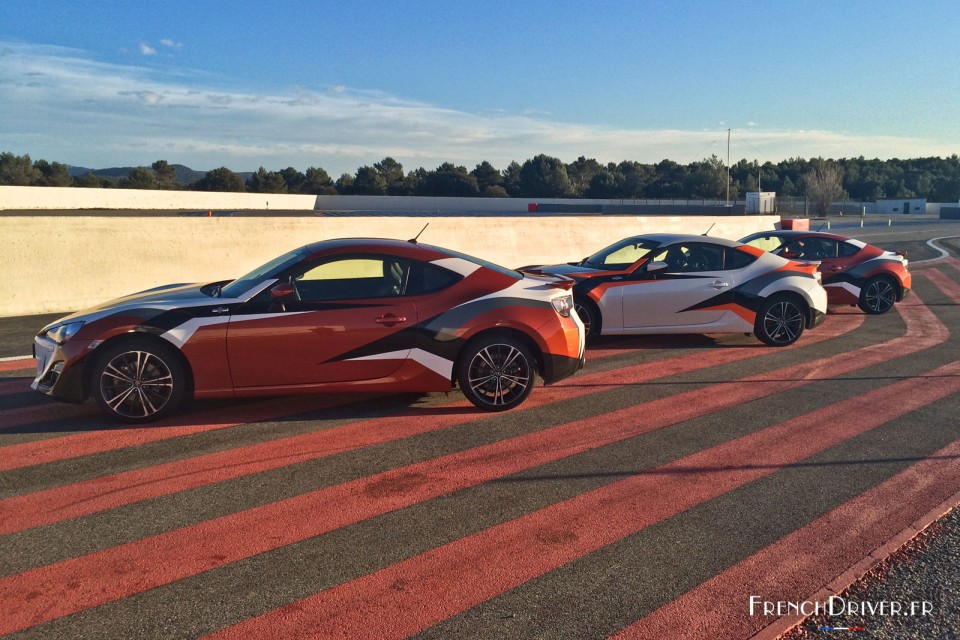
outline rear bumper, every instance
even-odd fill
[[[546,343],[553,348],[543,353],[543,361],[542,373],[545,384],[551,384],[572,375],[584,366],[585,360],[586,337],[583,325],[576,313],[571,313],[569,317],[561,318],[558,332]]]
[[[823,312],[816,309],[811,309],[811,312],[809,320],[808,328],[814,328],[819,326],[825,321],[826,317],[826,313]]]
[[[553,354],[546,354],[543,369],[544,379],[544,383],[548,385],[568,377],[574,374],[584,366],[586,356],[582,355],[578,358],[564,356],[560,356]]]

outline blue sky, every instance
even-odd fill
[[[793,157],[898,157],[945,156],[960,153],[960,10],[955,1],[660,2],[474,1],[291,2],[178,0],[104,2],[9,0],[0,4],[0,151],[89,167],[148,165],[159,158],[203,171],[224,165],[235,170],[323,167],[334,177],[391,156],[410,170],[449,161],[472,168],[484,159],[501,169],[544,152],[569,162],[582,155],[606,162],[623,160],[692,162],[715,154],[725,160],[728,128],[732,130],[731,157],[775,161]]]

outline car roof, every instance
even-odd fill
[[[652,234],[644,234],[633,237],[637,239],[647,239],[655,241],[661,244],[671,244],[679,242],[704,242],[717,244],[729,247],[736,247],[741,245],[741,243],[723,238],[692,234],[664,233],[656,233]]]
[[[848,237],[826,232],[798,230],[770,230],[766,231],[758,232],[748,235],[753,236],[767,235],[776,236],[784,238],[805,237],[816,237],[832,239],[840,241],[845,241],[851,239]]]
[[[323,240],[308,244],[304,247],[312,252],[345,247],[350,247],[360,245],[372,248],[394,248],[416,246],[416,244],[397,239],[377,238],[368,238],[357,237],[353,238],[340,238]],[[432,249],[437,249],[428,245],[418,245]]]

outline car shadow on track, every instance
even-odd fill
[[[283,423],[318,420],[329,421],[363,420],[390,417],[406,417],[412,420],[434,416],[481,416],[487,414],[466,402],[459,392],[420,394],[415,393],[384,395],[380,394],[310,395],[241,399],[189,400],[172,416],[153,422],[134,424],[118,422],[104,416],[93,400],[80,404],[61,403],[30,390],[0,397],[0,445],[4,435],[22,435],[71,434],[100,431],[155,430],[182,430],[186,433],[256,423]]]

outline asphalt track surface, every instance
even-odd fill
[[[101,417],[94,404],[61,405],[29,390],[31,360],[19,359],[43,318],[3,320],[0,369],[0,632],[19,638],[218,638],[293,637],[394,638],[717,638],[776,637],[800,619],[750,612],[750,600],[799,602],[839,592],[960,501],[960,239],[940,240],[946,258],[926,243],[927,238],[960,235],[955,224],[865,231],[856,235],[883,247],[909,249],[915,292],[885,316],[867,317],[855,309],[841,308],[792,347],[775,350],[745,336],[636,337],[600,340],[589,348],[587,368],[555,386],[537,389],[520,409],[502,414],[480,414],[457,393],[416,396],[327,396],[193,403],[177,416],[145,427],[118,426]],[[940,621],[956,611],[932,611]]]

